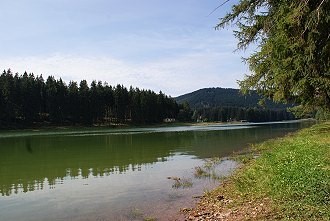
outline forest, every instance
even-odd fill
[[[207,121],[216,122],[214,121],[225,122],[237,121],[256,122],[278,121],[287,120],[294,120],[295,116],[290,112],[285,109],[266,109],[254,107],[250,107],[246,108],[242,107],[230,107],[221,107],[205,108],[197,109],[193,112],[192,119],[198,121]]]
[[[238,121],[259,122],[273,121],[290,120],[295,119],[295,116],[287,109],[294,106],[291,104],[275,103],[268,99],[267,98],[262,106],[258,102],[263,98],[254,91],[252,91],[248,94],[242,95],[238,89],[226,88],[204,88],[175,98],[178,103],[184,105],[180,112],[183,116],[180,117],[189,120],[190,118],[195,122],[213,122],[217,121],[222,122]]]
[[[254,122],[287,120],[294,119],[293,114],[289,113],[286,108],[261,108],[253,104],[257,101],[256,94],[249,98],[243,98],[248,102],[250,106],[240,106],[227,103],[191,107],[187,101],[179,103],[174,99],[161,92],[157,93],[150,90],[135,88],[131,87],[128,89],[122,85],[111,86],[104,82],[98,81],[92,81],[90,86],[86,80],[82,80],[78,83],[74,81],[70,81],[68,85],[61,79],[56,79],[50,75],[45,81],[42,76],[36,76],[32,73],[25,73],[21,75],[17,73],[13,74],[10,69],[1,73],[0,80],[0,128],[23,128],[32,126],[63,125],[109,125],[130,124],[137,125],[162,123],[165,118],[175,119],[179,122],[214,122],[245,121]],[[237,89],[222,89],[226,91],[234,91],[233,95],[222,98],[219,94],[216,96],[209,94],[203,96],[205,101],[212,99],[219,101],[231,100],[231,101],[243,99],[236,94]]]
[[[70,81],[68,85],[61,79],[56,79],[51,75],[45,81],[42,76],[36,76],[32,73],[29,74],[25,72],[23,75],[13,74],[10,69],[3,72],[0,77],[0,127],[4,128],[9,127],[23,127],[40,123],[44,124],[63,125],[124,124],[122,123],[141,124],[161,123],[164,118],[176,118],[179,111],[179,105],[171,98],[160,92],[158,94],[150,90],[141,90],[137,88],[130,87],[129,89],[121,85],[111,86],[106,83],[93,81],[89,86],[86,80],[81,80],[79,84],[74,81]]]
[[[205,88],[186,94],[179,96],[174,99],[180,104],[181,103],[188,102],[191,108],[195,109],[215,107],[229,107],[260,108],[259,101],[263,98],[254,91],[249,91],[249,93],[244,95],[241,93],[239,89],[227,88],[222,88],[219,87],[215,88]],[[293,106],[289,104],[276,103],[267,98],[263,104],[262,108],[269,109],[286,109]]]

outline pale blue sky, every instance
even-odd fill
[[[41,74],[46,78],[49,74],[66,81],[86,79],[90,83],[93,79],[105,81],[112,85],[119,84],[153,90],[157,92],[161,90],[170,96],[176,96],[206,87],[237,87],[236,80],[240,79],[248,72],[248,68],[240,60],[246,54],[234,52],[237,43],[231,30],[226,29],[219,31],[213,30],[219,18],[223,16],[237,0],[233,0],[210,15],[213,9],[223,2],[218,0],[68,0],[0,0],[1,12],[0,26],[2,34],[0,36],[0,69],[6,69],[11,68],[13,72],[33,72],[36,76]]]

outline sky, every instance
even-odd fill
[[[245,52],[235,52],[237,41],[233,35],[232,26],[218,31],[213,28],[237,0],[230,1],[211,14],[214,9],[225,1],[223,0],[82,0],[0,0],[1,12],[0,27],[1,31],[0,40],[0,70],[10,69],[21,74],[25,72],[41,75],[46,79],[50,74],[67,82],[86,79],[90,84],[92,80],[106,82],[110,85],[122,84],[127,87],[133,86],[142,89],[150,89],[156,92],[161,91],[173,97],[194,91],[201,88],[211,87],[238,88],[237,81],[249,72],[248,67],[243,63],[241,58],[247,56]]]

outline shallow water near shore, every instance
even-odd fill
[[[233,152],[240,151],[249,144],[284,135],[312,124],[309,120],[288,122],[260,124],[213,125],[148,128],[80,130],[0,132],[0,221],[11,220],[21,221],[58,220],[143,220],[147,218],[154,218],[158,220],[172,220],[180,218],[179,209],[191,207],[199,199],[192,196],[200,196],[206,191],[215,187],[219,181],[207,178],[202,179],[194,177],[195,167],[203,165],[207,159],[215,157],[224,158],[217,167],[217,176],[228,176],[237,165],[234,161],[224,159]],[[173,188],[174,180],[169,177],[179,178],[188,181],[193,185],[186,188]]]

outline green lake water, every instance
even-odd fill
[[[308,126],[311,122],[294,121],[268,124],[216,125],[121,129],[98,129],[78,130],[66,129],[50,131],[0,131],[0,221],[29,221],[54,220],[58,221],[71,220],[93,220],[97,221],[116,220],[143,220],[147,217],[152,217],[158,220],[169,220],[180,219],[178,212],[180,208],[191,207],[196,200],[191,196],[199,195],[217,185],[219,181],[208,179],[198,179],[194,177],[194,168],[203,165],[208,158],[219,157],[224,159],[217,167],[217,175],[226,176],[238,165],[234,162],[224,158],[234,152],[241,150],[249,144],[284,135],[295,130]],[[189,188],[172,188],[174,181],[166,177],[177,177],[188,180],[194,184]]]

